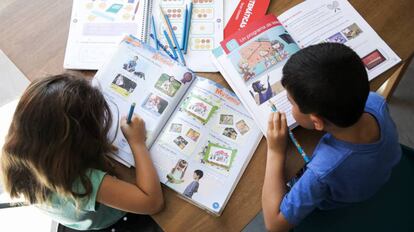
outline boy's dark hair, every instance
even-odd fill
[[[200,180],[203,176],[203,171],[201,170],[195,170],[194,172],[199,178]]]
[[[336,43],[323,43],[305,48],[290,57],[283,69],[282,85],[286,88],[289,94],[297,104],[301,112],[307,114],[312,113],[318,115],[340,127],[348,127],[356,123],[363,113],[365,105],[369,92],[369,83],[367,73],[361,60],[357,54],[350,48],[342,44]]]

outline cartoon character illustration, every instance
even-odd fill
[[[255,74],[251,69],[248,62],[244,60],[242,60],[239,64],[239,71],[243,76],[243,80],[246,81],[250,80],[251,78],[255,77]]]
[[[167,176],[167,180],[166,185],[168,182],[176,184],[179,184],[184,182],[183,178],[188,166],[188,164],[186,160],[180,159],[175,166]]]
[[[273,56],[275,58],[277,62],[279,62],[286,58],[288,55],[288,54],[284,49],[284,44],[277,40],[273,40],[272,42],[271,40],[271,49],[272,47],[271,56]]]
[[[185,84],[188,82],[192,82],[190,81],[194,78],[193,77],[192,73],[188,72],[187,72],[183,75],[183,79],[182,77],[181,81],[184,85]]]
[[[259,94],[259,105],[265,102],[274,96],[269,80],[269,75],[267,78],[267,88],[262,84],[260,80],[258,81],[253,82],[252,85],[253,91]],[[254,94],[250,89],[249,91],[253,98],[255,98]]]
[[[183,193],[186,196],[190,198],[192,198],[192,197],[194,193],[198,192],[199,184],[199,180],[203,177],[203,173],[204,174],[202,170],[195,170],[193,176],[194,181],[191,182],[185,189]]]
[[[125,64],[124,63],[123,68],[129,72],[134,72],[137,64],[138,58],[138,56],[134,56],[132,59]]]

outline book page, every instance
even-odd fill
[[[308,0],[290,9],[278,17],[278,18],[292,36],[297,44],[302,48],[315,44],[326,42],[331,42],[342,43],[354,49],[361,58],[366,68],[370,80],[387,70],[396,64],[401,60],[362,17],[357,12],[347,0]]]
[[[147,132],[147,138],[146,145],[150,147],[182,97],[194,79],[192,72],[186,68],[173,61],[167,57],[157,52],[152,48],[136,39],[128,35],[121,43],[113,56],[105,66],[99,70],[95,77],[94,82],[102,91],[111,109],[113,117],[113,125],[109,137],[114,139],[114,144],[119,150],[117,154],[121,159],[134,166],[134,160],[130,148],[119,127],[119,124],[122,116],[127,116],[129,112],[131,104],[136,103],[134,112],[144,119]]]
[[[224,18],[223,0],[193,0],[193,5],[191,22],[190,27],[190,34],[188,40],[188,45],[187,54],[184,54],[187,66],[192,70],[196,72],[216,72],[217,70],[209,56],[212,49],[216,47],[223,38]],[[189,6],[190,1],[186,0],[153,0],[152,6],[158,39],[168,49],[170,49],[162,31],[167,30],[160,10],[160,6],[169,18],[174,32],[181,47],[182,47],[183,30],[186,5]],[[148,41],[154,46],[155,46],[154,40],[148,37]],[[148,33],[154,33],[149,28]],[[152,19],[146,19],[150,21]]]
[[[150,152],[161,182],[184,196],[198,205],[216,214],[221,212],[256,148],[262,136],[260,131],[235,94],[214,82],[207,79],[198,77],[194,82],[191,87],[151,148]],[[203,177],[196,181],[194,174],[197,169],[203,173]],[[192,185],[197,185],[197,191],[192,190]]]
[[[216,64],[226,80],[239,97],[253,117],[264,134],[266,133],[268,117],[274,107],[281,111],[286,112],[288,124],[291,127],[295,126],[295,121],[291,113],[291,105],[287,99],[286,92],[281,83],[282,73],[282,69],[288,58],[300,49],[274,15],[268,15],[250,25],[222,42],[220,47],[213,51]]]
[[[101,67],[107,59],[109,59],[124,35],[127,34],[136,34],[138,30],[139,25],[135,16],[140,0],[74,0],[73,3],[69,35],[65,55],[64,68],[71,69],[82,69],[95,70]]]

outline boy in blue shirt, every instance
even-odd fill
[[[286,191],[284,168],[288,135],[286,117],[284,113],[274,113],[270,116],[267,135],[268,147],[266,171],[262,195],[262,205],[266,228],[271,231],[287,231],[299,222],[315,209],[325,210],[337,208],[352,203],[363,201],[374,195],[389,178],[393,167],[399,162],[401,155],[396,128],[389,114],[387,105],[383,98],[375,93],[370,91],[367,73],[359,56],[351,49],[344,45],[336,43],[324,43],[305,48],[292,56],[287,62],[283,69],[282,84],[287,91],[289,100],[293,104],[292,113],[298,124],[305,128],[326,132],[315,149],[311,160],[306,170],[287,194]]]

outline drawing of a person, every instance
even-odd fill
[[[255,76],[255,74],[251,69],[248,62],[244,60],[242,60],[239,64],[239,71],[243,76],[243,80],[246,81],[247,81]]]
[[[190,198],[192,198],[193,194],[197,192],[198,192],[199,185],[199,181],[203,176],[203,171],[201,170],[195,170],[193,176],[194,181],[191,182],[185,189],[183,193],[186,196]]]
[[[260,49],[259,54],[262,58],[264,62],[266,68],[271,67],[269,66],[273,65],[271,64],[276,62],[272,62],[272,59],[268,50],[261,50]]]
[[[277,40],[273,40],[271,43],[272,50],[271,55],[279,62],[286,58],[288,54],[287,53],[284,49],[284,44]]]
[[[184,182],[184,180],[182,179],[184,175],[188,165],[187,161],[180,159],[175,166],[167,176],[167,183],[170,182],[175,184],[179,184]]]
[[[131,58],[130,62],[129,60],[128,63],[124,64],[124,69],[128,71],[129,72],[134,72],[135,70],[136,64],[137,66],[138,56],[134,56],[132,60]]]
[[[267,78],[267,88],[262,84],[260,80],[253,83],[252,84],[253,91],[259,94],[259,105],[265,102],[271,98],[273,97],[273,93],[269,80],[269,75]],[[254,94],[250,89],[249,91],[253,98],[254,98]]]

